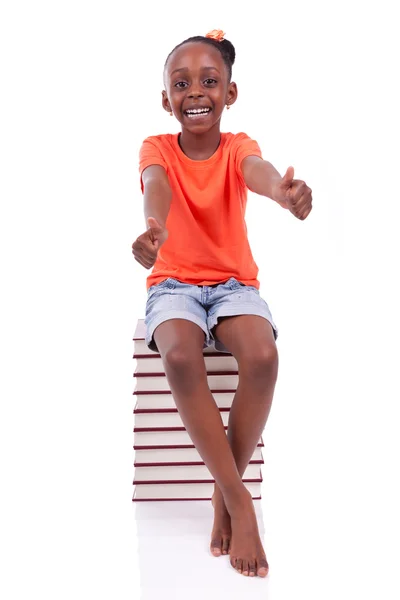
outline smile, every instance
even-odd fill
[[[211,112],[211,108],[199,108],[197,109],[189,109],[184,111],[184,114],[188,117],[192,119],[196,119],[201,118],[206,116]]]

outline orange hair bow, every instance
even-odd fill
[[[224,40],[224,37],[225,33],[221,30],[217,30],[215,29],[207,33],[205,37],[213,39],[220,42]]]

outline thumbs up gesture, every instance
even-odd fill
[[[155,263],[159,250],[162,245],[168,239],[168,231],[164,226],[159,224],[155,218],[149,217],[147,221],[149,228],[141,235],[137,239],[132,245],[132,253],[134,256],[136,261],[138,262],[147,269],[150,269]]]
[[[294,179],[294,168],[290,166],[281,180],[277,185],[274,194],[274,199],[278,202],[285,205],[291,213],[299,219],[303,220],[308,216],[312,209],[312,190],[308,187],[304,181]]]

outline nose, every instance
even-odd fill
[[[188,96],[190,98],[197,98],[202,97],[204,96],[203,92],[200,87],[199,84],[193,83],[190,88]]]

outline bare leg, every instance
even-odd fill
[[[231,563],[237,570],[265,576],[268,571],[268,566],[258,533],[257,524],[251,496],[242,482],[234,457],[225,432],[220,414],[209,388],[203,353],[204,332],[192,322],[179,319],[174,319],[163,323],[155,330],[154,338],[162,358],[167,378],[183,423],[197,449],[218,485],[231,519],[233,533],[231,547],[235,552],[235,565],[231,557]]]
[[[220,413],[208,386],[207,375],[203,353],[204,332],[195,323],[182,319],[172,319],[161,324],[154,332],[154,338],[163,361],[165,372],[181,418],[194,444],[217,483],[224,496],[227,506],[241,500],[247,493],[237,469],[235,461],[224,428]]]
[[[243,475],[264,429],[270,411],[278,368],[278,356],[271,326],[264,318],[250,315],[243,315],[238,317],[229,317],[221,319],[215,329],[215,334],[236,358],[239,365],[239,382],[230,413],[228,432],[228,439],[235,459],[239,474]],[[232,539],[231,519],[220,489],[216,483],[213,499],[215,513],[214,524],[211,539],[211,552],[216,556],[229,553]],[[255,571],[250,571],[242,564],[244,574],[252,575]]]

